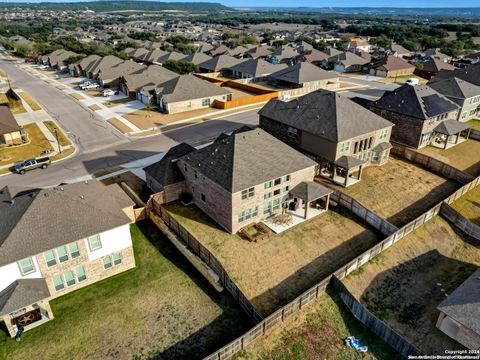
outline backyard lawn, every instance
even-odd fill
[[[480,119],[473,119],[467,122],[473,129],[480,130]]]
[[[466,218],[476,224],[480,226],[480,186],[478,186],[454,202],[451,206]]]
[[[405,225],[452,194],[460,185],[421,168],[407,161],[395,158],[391,156],[388,162],[381,167],[373,166],[367,167],[362,174],[362,180],[358,183],[347,188],[338,186],[334,187],[348,194],[371,210],[382,216],[398,227]],[[332,187],[331,182],[326,182]]]
[[[36,124],[30,124],[23,126],[26,132],[30,141],[30,142],[23,145],[8,147],[0,147],[0,165],[4,165],[24,160],[33,157],[39,156],[43,151],[48,150],[53,150],[52,146],[41,131]]]
[[[466,237],[440,216],[436,216],[422,226],[402,239],[377,257],[343,280],[348,289],[371,311],[377,316],[388,323],[393,329],[426,354],[444,354],[445,349],[458,349],[463,347],[436,328],[436,323],[439,313],[436,308],[441,302],[480,266],[480,248],[475,240]]]
[[[149,359],[155,357],[163,359],[201,359],[246,331],[251,325],[246,322],[243,313],[237,306],[233,299],[224,293],[220,294],[210,287],[169,243],[150,222],[143,222],[131,227],[135,253],[136,268],[50,301],[55,319],[24,334],[19,344],[0,331],[0,359],[80,359]]]
[[[474,176],[480,176],[480,141],[469,139],[449,149],[445,150],[429,146],[419,150],[419,152],[430,156],[446,163],[458,169],[466,172]]]
[[[336,294],[325,293],[316,300],[289,318],[282,324],[275,327],[265,336],[257,340],[235,359],[240,360],[282,360],[293,359],[312,360],[327,359],[332,360],[363,359],[368,360],[379,359],[400,360],[401,356],[355,319]],[[359,353],[345,345],[344,339],[352,335],[368,346],[368,353]]]
[[[232,235],[219,228],[202,212],[194,206],[185,207],[177,203],[165,205],[171,215],[216,256],[228,273],[260,313],[267,315],[284,305],[381,240],[380,236],[340,206],[283,232],[256,243],[248,241],[237,235]]]

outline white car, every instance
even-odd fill
[[[46,69],[49,67],[46,65],[39,65],[38,68],[41,69]]]
[[[109,89],[104,89],[101,94],[102,94],[103,97],[108,97],[113,95],[116,93],[113,90]]]
[[[90,81],[86,81],[84,82],[78,86],[80,87],[78,88],[82,89],[87,86],[92,85],[92,82]]]
[[[419,83],[419,79],[417,78],[408,78],[405,83],[406,84],[413,86],[418,85]]]
[[[100,87],[99,84],[95,83],[91,83],[91,84],[81,87],[82,90],[87,90],[98,89]]]

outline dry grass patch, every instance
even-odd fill
[[[73,360],[94,359],[135,359],[140,360],[153,358],[170,359],[185,359],[202,358],[242,333],[249,325],[234,300],[225,293],[218,294],[195,271],[151,223],[142,222],[131,227],[136,264],[136,268],[112,277],[52,300],[51,304],[55,319],[41,326],[24,333],[19,344],[0,331],[1,359],[69,359]]]
[[[98,105],[96,104],[91,104],[93,105],[88,106],[89,109],[95,111],[103,109]]]
[[[19,99],[18,101],[10,96],[6,93],[0,93],[0,104],[3,105],[7,105],[10,109],[13,115],[14,114],[21,114],[26,112],[26,110],[23,105],[21,101]]]
[[[369,360],[380,359],[398,360],[402,357],[354,318],[346,307],[337,296],[329,293],[320,294],[318,299],[269,331],[266,335],[257,340],[235,359],[242,360],[252,360],[256,359],[269,360],[292,359],[313,360],[326,359],[333,360],[362,359]],[[368,346],[368,353],[359,353],[345,345],[344,339],[352,335]]]
[[[30,107],[33,111],[36,111],[41,110],[41,107],[32,99],[28,93],[24,92],[19,92],[18,94]]]
[[[56,123],[52,121],[45,121],[44,123],[45,125],[48,129],[55,137],[56,133],[58,136],[58,142],[59,142],[61,146],[66,146],[71,145],[71,143],[65,135],[64,133]],[[56,131],[54,130],[57,129]]]
[[[365,304],[367,308],[426,354],[444,354],[444,349],[457,349],[462,347],[435,327],[439,313],[436,307],[472,273],[480,264],[480,249],[473,239],[467,238],[440,217],[436,216],[419,228],[402,239],[376,258],[346,278],[344,282],[350,291]]]
[[[460,198],[455,201],[451,206],[466,218],[476,224],[480,226],[480,186],[478,186],[471,190]]]
[[[62,150],[62,153],[58,153],[55,155],[51,157],[50,156],[51,161],[55,161],[63,159],[71,155],[75,152],[75,148],[73,146]]]
[[[82,100],[86,98],[81,94],[77,93],[71,93],[70,95],[77,100]]]
[[[128,97],[123,98],[114,100],[108,100],[102,104],[110,108],[118,105],[127,103],[134,100]]]
[[[141,109],[125,115],[123,117],[141,129],[146,129],[158,126],[166,125],[174,122],[184,120],[195,117],[208,117],[209,115],[213,115],[219,112],[221,110],[210,108],[201,109],[173,114],[167,114],[161,113],[157,111],[151,110]]]
[[[460,185],[421,168],[407,161],[395,158],[391,156],[388,162],[382,166],[371,166],[365,169],[362,174],[362,180],[358,183],[347,188],[333,185],[328,181],[329,186],[333,186],[353,197],[365,206],[399,227],[403,226],[437,204],[458,189]]]
[[[56,86],[57,89],[62,90],[68,89],[68,87],[64,85],[58,85],[60,86]]]
[[[445,150],[430,146],[423,148],[418,151],[422,153],[437,159],[450,165],[458,169],[466,172],[474,176],[480,176],[480,141],[469,139],[451,148]]]
[[[261,313],[267,315],[284,305],[375,244],[380,240],[376,233],[361,223],[342,208],[329,211],[261,242],[251,243],[237,235],[232,235],[219,228],[202,212],[194,206],[187,207],[174,203],[165,206],[171,215],[218,258],[231,277]]]
[[[120,120],[117,118],[111,118],[107,120],[107,121],[116,128],[123,133],[128,133],[132,131],[132,129],[126,125]]]
[[[7,77],[7,75],[5,71],[1,70],[0,71],[0,77]]]
[[[30,124],[23,126],[26,132],[30,141],[30,142],[22,145],[7,147],[0,147],[0,165],[5,165],[34,157],[40,156],[43,151],[48,150],[52,151],[53,150],[52,146],[41,131],[36,124]]]
[[[235,88],[229,87],[221,87],[224,89],[232,93],[232,98],[233,100],[242,98],[246,98],[254,96],[256,94],[252,94],[245,91],[240,90]]]

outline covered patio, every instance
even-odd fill
[[[433,131],[435,136],[433,140],[430,145],[438,148],[447,149],[452,147],[468,139],[470,135],[471,128],[465,123],[460,122],[452,119],[449,119],[444,121],[435,127]]]
[[[35,278],[33,279],[18,279],[11,284],[0,293],[0,321],[4,322],[10,336],[14,337],[21,334],[21,332],[29,330],[46,322],[54,318],[48,300],[50,294],[45,278]]]
[[[320,175],[327,178],[331,179],[335,183],[342,186],[347,187],[356,183],[360,181],[363,167],[363,165],[367,162],[365,161],[353,156],[342,156],[337,160],[333,163],[327,163],[321,166]]]
[[[282,232],[292,227],[318,215],[328,210],[330,198],[332,190],[320,184],[313,181],[306,181],[300,183],[289,191],[289,197],[285,207],[281,214],[272,215],[262,222],[276,233]]]

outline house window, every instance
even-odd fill
[[[24,276],[32,273],[35,272],[35,267],[32,258],[27,258],[22,260],[21,259],[18,263],[22,274]]]
[[[267,192],[269,193],[264,193],[264,199],[268,199],[272,197],[272,192]]]
[[[185,162],[184,167],[185,172],[187,172],[187,165]]]
[[[288,192],[289,190],[289,186],[285,186],[287,187],[284,187],[283,192]]]
[[[205,98],[207,99],[202,99],[202,106],[210,106],[211,102],[211,99],[209,98]]]
[[[76,282],[74,272],[72,271],[67,271],[64,275],[65,280],[67,287],[75,285]]]
[[[244,189],[241,193],[241,199],[244,200],[248,198],[253,197],[255,193],[255,188],[253,187],[250,188],[245,190]]]
[[[355,155],[358,151],[358,145],[360,144],[357,142],[359,141],[355,142],[354,147],[354,153]]]
[[[78,245],[76,242],[75,242],[68,244],[68,248],[70,253],[71,258],[73,259],[80,256],[80,253]]]
[[[388,133],[388,129],[383,129],[381,132],[380,137],[378,138],[382,139],[385,139],[387,137]]]
[[[281,184],[282,180],[281,178],[278,178],[274,180],[274,186],[276,186]]]
[[[101,235],[98,234],[88,237],[88,241],[90,249],[90,251],[94,251],[102,248],[102,244],[101,241],[100,236]]]
[[[275,196],[279,195],[281,190],[279,189],[278,189],[274,191],[273,194]]]
[[[272,204],[270,200],[266,200],[268,201],[264,201],[263,209],[263,213],[265,214],[269,214],[271,212]]]
[[[105,256],[103,259],[103,266],[105,270],[111,268],[112,266],[112,260],[110,256]]]
[[[290,181],[291,177],[290,175],[286,175],[284,178],[284,180],[285,182]]]
[[[297,138],[298,131],[297,129],[292,127],[288,127],[287,133],[288,137],[295,138]]]
[[[340,152],[342,153],[348,151],[350,146],[350,142],[348,141],[341,143],[340,148]]]
[[[65,285],[64,286],[63,280],[61,276],[62,275],[54,275],[52,278],[53,284],[56,291],[60,291],[60,290],[64,289]]]
[[[114,253],[113,256],[113,262],[115,266],[121,264],[122,262],[122,258],[121,253]]]
[[[265,181],[264,188],[267,189],[268,189],[272,187],[273,185],[273,181],[267,181],[266,183]]]
[[[281,200],[281,198],[277,198],[275,199],[274,199],[272,204],[273,206],[273,210],[276,210],[280,208]]]
[[[61,263],[66,261],[69,259],[67,251],[65,246],[62,246],[55,249],[56,252],[58,257],[58,261]]]
[[[79,282],[81,282],[87,279],[86,275],[85,270],[83,266],[78,266],[75,271],[77,280]]]
[[[50,250],[43,253],[44,257],[47,267],[51,267],[55,265],[56,265],[57,261],[56,260],[55,254],[53,250]]]
[[[205,202],[206,202],[206,199],[205,194],[202,193],[201,196],[202,201]]]
[[[369,139],[368,145],[368,149],[370,149],[372,147],[373,139],[371,136]]]
[[[238,216],[238,221],[239,223],[249,219],[257,216],[258,214],[258,207],[254,207],[241,212]]]

